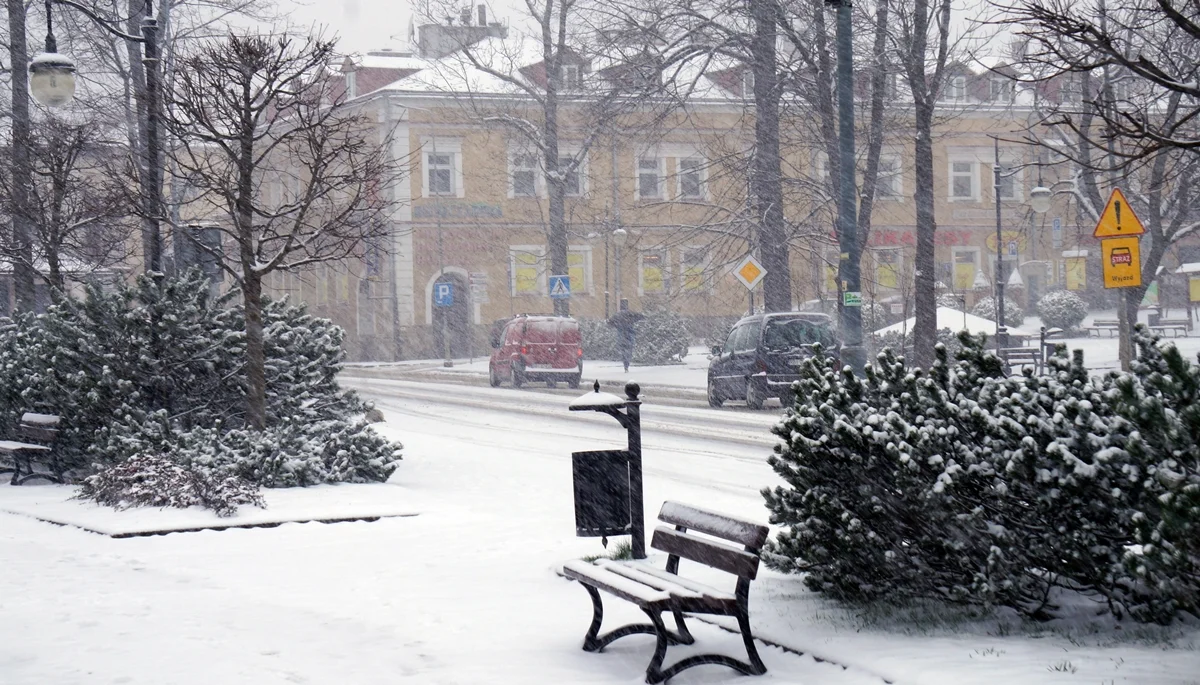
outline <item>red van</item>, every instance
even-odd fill
[[[489,381],[493,387],[498,386],[505,380],[511,380],[513,387],[521,387],[527,382],[545,382],[548,387],[554,387],[558,381],[564,381],[572,388],[578,388],[582,376],[583,358],[580,329],[577,321],[568,317],[520,315],[509,320],[498,322],[493,328],[490,342],[493,348],[489,364]]]

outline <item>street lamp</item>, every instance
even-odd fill
[[[75,63],[68,57],[58,53],[52,26],[52,3],[70,6],[84,14],[98,26],[119,38],[143,45],[143,61],[146,76],[145,171],[143,178],[143,205],[145,225],[143,239],[147,272],[161,272],[162,249],[159,224],[162,172],[159,160],[159,66],[157,42],[157,21],[152,15],[152,2],[145,3],[146,16],[141,21],[141,36],[127,34],[113,27],[87,7],[70,0],[45,0],[47,20],[46,50],[31,60],[29,67],[29,89],[35,100],[47,107],[59,107],[71,101],[75,88]]]
[[[623,249],[628,240],[628,232],[623,228],[618,227],[612,231],[611,236],[616,247],[615,252],[615,263],[614,286],[615,298],[619,307],[622,297],[622,279],[621,260]]]
[[[998,137],[992,136],[994,147],[994,195],[996,227],[996,250],[997,254],[995,270],[996,304],[996,321],[997,325],[996,336],[998,348],[1005,345],[1007,336],[1005,321],[1005,281],[1003,270],[1002,211],[1000,191],[1002,175]],[[1028,204],[1033,211],[1043,215],[1050,207],[1052,191],[1042,185],[1039,166],[1039,184],[1030,190]]]

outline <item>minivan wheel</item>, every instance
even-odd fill
[[[570,389],[576,389],[579,387],[581,380],[581,374],[570,377],[567,381],[567,384]]]
[[[501,385],[501,380],[496,371],[494,365],[489,365],[489,384],[493,387],[497,387]]]
[[[746,389],[746,403],[748,408],[756,410],[762,409],[765,401],[765,399],[758,389],[758,384],[752,379],[748,379]]]
[[[513,387],[520,388],[525,384],[525,374],[523,368],[516,364],[513,364],[511,374]]]
[[[717,391],[714,385],[710,380],[707,387],[707,396],[710,407],[719,408],[723,406],[725,398]]]

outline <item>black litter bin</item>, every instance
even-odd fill
[[[577,452],[572,453],[576,528],[578,537],[605,537],[631,534],[631,520],[629,468],[629,453],[624,450],[606,450]]]

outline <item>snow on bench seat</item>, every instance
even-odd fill
[[[722,591],[705,584],[673,574],[641,562],[623,562],[606,559],[596,561],[597,566],[622,575],[660,590],[666,591],[677,597],[699,598],[703,597],[723,601],[734,601],[736,597],[731,593]]]
[[[647,605],[665,602],[670,599],[670,593],[662,590],[657,590],[639,582],[608,571],[603,568],[582,560],[573,560],[565,563],[563,568],[566,576],[578,580],[589,580],[602,586],[617,596],[640,605]]]

